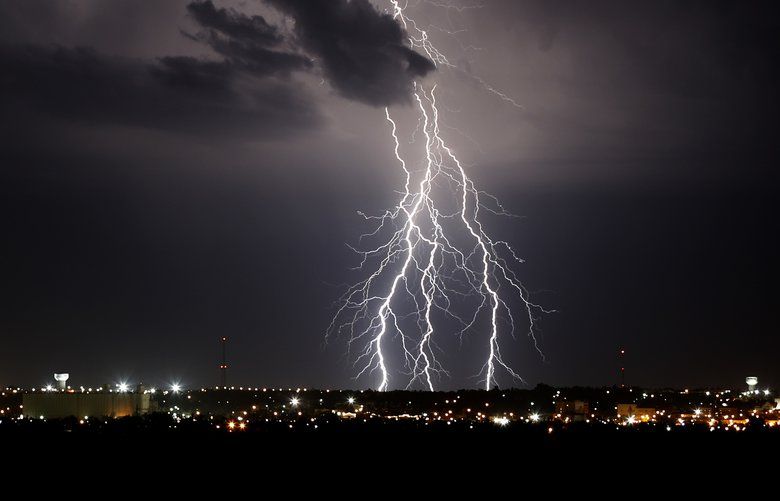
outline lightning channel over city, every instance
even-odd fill
[[[514,268],[524,262],[508,242],[489,235],[480,217],[480,211],[500,216],[513,217],[496,198],[478,189],[458,157],[455,148],[443,137],[435,83],[427,87],[415,81],[413,97],[423,138],[421,167],[416,169],[404,158],[397,124],[388,107],[384,111],[391,138],[389,145],[402,172],[403,185],[397,205],[380,215],[360,215],[375,224],[373,230],[360,236],[360,246],[351,248],[361,257],[358,269],[369,274],[365,279],[348,288],[328,329],[328,336],[346,333],[349,351],[353,356],[358,378],[376,374],[378,391],[388,390],[393,385],[408,389],[420,386],[434,392],[438,380],[450,374],[439,359],[437,337],[444,336],[484,335],[482,361],[476,376],[481,386],[488,389],[497,384],[501,371],[516,381],[522,381],[521,374],[506,361],[502,350],[507,337],[511,339],[519,328],[525,329],[539,355],[543,357],[537,338],[536,323],[539,315],[553,312],[532,300]],[[392,0],[393,17],[414,34],[409,35],[409,45],[425,52],[437,66],[456,68],[397,2]],[[392,360],[386,352],[393,341],[399,345],[405,382],[391,382]],[[438,311],[458,327],[440,329],[432,315]],[[480,80],[485,89],[518,107],[515,100]],[[454,297],[474,299],[470,308],[461,308]],[[507,295],[516,296],[521,314],[519,318]],[[404,325],[402,321],[411,317],[414,321]],[[479,323],[486,316],[486,324]]]

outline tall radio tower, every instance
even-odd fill
[[[226,347],[227,339],[224,335],[221,339],[222,357],[222,361],[219,367],[220,369],[220,385],[222,389],[225,389],[227,385],[227,370],[228,366],[226,360]]]

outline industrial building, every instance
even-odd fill
[[[47,391],[25,393],[22,399],[22,413],[26,416],[36,418],[60,418],[74,416],[79,418],[88,417],[114,417],[135,416],[153,411],[154,404],[149,393],[144,390],[143,386],[139,386],[135,393],[129,393],[125,391],[112,391],[105,387],[103,391],[75,391],[67,387],[66,383],[69,377],[68,373],[56,373],[53,377],[57,383],[57,390],[49,386]]]
[[[139,385],[135,392],[128,392],[127,384],[118,385],[118,391],[113,391],[107,384],[99,391],[86,390],[76,391],[68,386],[69,373],[55,373],[56,389],[51,385],[39,392],[24,393],[22,403],[22,412],[24,416],[33,418],[96,417],[120,417],[145,414],[156,410],[156,404],[151,398],[151,394],[145,390],[143,386]]]
[[[37,392],[23,394],[23,414],[30,417],[59,418],[72,416],[79,417],[120,417],[145,414],[154,410],[154,404],[149,393],[92,392]]]

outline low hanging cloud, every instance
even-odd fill
[[[269,4],[295,21],[295,41],[308,53],[317,58],[325,77],[339,94],[346,98],[377,106],[382,106],[409,101],[415,79],[423,77],[435,69],[433,62],[406,46],[406,36],[400,25],[389,15],[378,12],[367,0],[265,0]]]

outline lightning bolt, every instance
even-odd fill
[[[519,298],[528,326],[528,335],[541,355],[536,336],[536,314],[553,312],[533,302],[510,264],[523,262],[507,242],[490,238],[479,218],[481,209],[496,215],[512,216],[494,197],[477,189],[453,149],[443,138],[435,85],[427,90],[415,83],[414,100],[419,119],[413,135],[421,130],[425,140],[420,168],[412,169],[402,154],[397,125],[388,108],[384,109],[393,142],[393,153],[405,176],[398,204],[379,215],[358,214],[374,225],[373,230],[360,236],[358,247],[350,246],[361,258],[357,270],[373,269],[365,279],[349,287],[339,300],[339,306],[327,330],[327,337],[348,333],[348,354],[355,353],[356,378],[378,373],[378,391],[389,390],[392,372],[389,354],[390,343],[395,339],[404,362],[399,370],[407,377],[406,389],[421,385],[432,392],[439,377],[449,374],[437,357],[436,337],[441,335],[433,315],[439,312],[460,326],[456,334],[461,337],[475,330],[480,319],[487,315],[490,321],[485,360],[477,374],[486,389],[497,383],[497,373],[502,371],[515,379],[522,380],[518,373],[504,360],[501,349],[503,337],[508,333],[514,335],[516,321],[504,290]],[[437,64],[451,66],[447,58],[430,43],[426,33],[407,17],[397,1],[393,0],[394,16],[408,30],[411,25],[410,44],[422,50]],[[455,298],[459,300],[474,299],[476,306],[470,317],[462,318],[453,306]],[[455,209],[441,202],[441,191],[451,200]],[[363,242],[379,240],[374,246]]]

